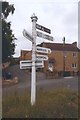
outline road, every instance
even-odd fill
[[[68,78],[64,77],[66,78],[52,79],[46,79],[45,75],[44,74],[44,73],[37,72],[37,76],[36,85],[37,89],[44,89],[42,90],[47,89],[55,89],[62,88],[66,88],[78,91],[78,77],[66,77]],[[23,70],[19,70],[17,69],[19,66],[17,66],[17,68],[16,69],[14,68],[10,69],[14,71],[15,69],[16,71],[15,70],[16,77],[17,75],[19,79],[19,83],[13,86],[6,87],[6,86],[2,88],[2,91],[3,95],[7,93],[8,92],[14,91],[16,89],[21,92],[22,91],[24,91],[26,89],[30,90],[31,86],[31,73],[22,71]]]
[[[37,89],[44,89],[42,90],[47,89],[53,89],[62,88],[66,88],[78,91],[78,78],[76,77],[72,77],[74,78],[65,78],[57,79],[51,80],[53,79],[49,80],[40,80],[42,81],[38,80],[40,81],[37,80],[36,87],[37,85]],[[4,86],[2,90],[3,92],[1,93],[5,94],[5,93],[10,91],[10,92],[15,90],[16,89],[19,91],[24,91],[22,90],[29,89],[30,91],[31,83],[30,81],[24,81],[26,82],[21,83],[23,82],[17,84],[13,86],[5,87]]]

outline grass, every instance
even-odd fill
[[[22,95],[18,94],[17,90],[16,90],[11,94],[10,94],[5,97],[3,97],[3,109],[2,114],[3,112],[3,118],[27,118],[25,117],[32,118],[77,118],[78,114],[78,94],[76,92],[68,90],[69,89],[58,89],[56,90],[49,90],[43,91],[39,90],[37,93],[37,97],[36,104],[33,106],[30,105],[30,93],[25,90],[23,94]]]

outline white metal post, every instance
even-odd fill
[[[31,105],[34,105],[36,101],[36,70],[35,66],[36,56],[36,23],[38,19],[37,16],[35,16],[34,12],[32,16],[31,15],[32,23],[32,35],[33,39],[32,44],[32,70],[31,83]]]

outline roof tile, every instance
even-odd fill
[[[79,51],[80,49],[72,44],[67,44],[55,43],[42,43],[38,46],[44,46],[42,47],[50,48],[52,50],[67,51]]]

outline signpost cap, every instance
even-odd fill
[[[33,20],[37,21],[38,19],[36,15],[35,14],[34,12],[32,16],[31,17],[33,23]]]

